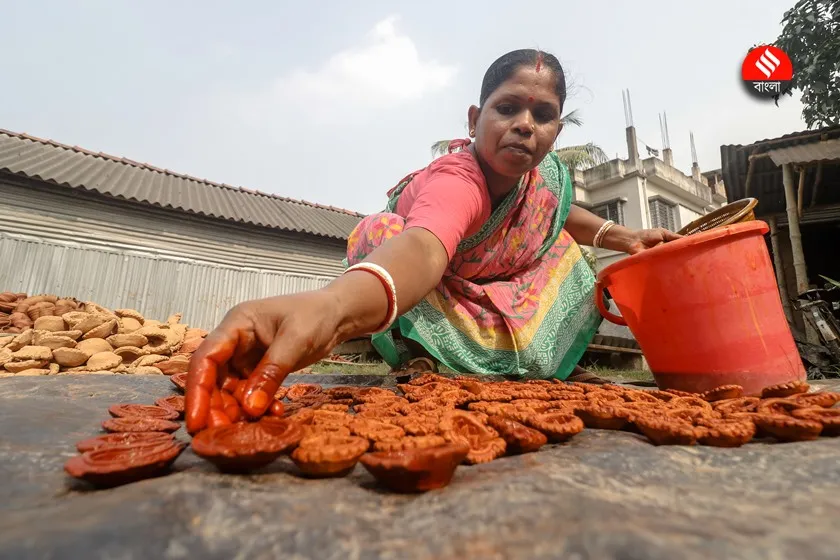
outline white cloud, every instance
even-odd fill
[[[428,94],[443,90],[451,84],[457,73],[457,67],[422,58],[413,40],[397,28],[398,17],[392,16],[377,23],[368,34],[363,44],[345,49],[334,54],[317,70],[297,69],[276,79],[262,92],[246,95],[241,106],[247,107],[246,113],[256,118],[263,108],[285,104],[308,104],[319,103],[331,107],[378,108],[395,106],[416,101]]]

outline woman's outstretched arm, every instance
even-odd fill
[[[365,271],[352,271],[341,276],[320,290],[245,302],[233,308],[193,355],[187,380],[186,403],[186,422],[189,433],[195,433],[206,427],[228,423],[223,409],[220,388],[227,377],[248,376],[244,389],[237,397],[243,411],[250,416],[257,417],[264,414],[273,401],[273,396],[287,375],[322,359],[340,342],[375,330],[386,320],[389,306],[387,291],[378,278]],[[399,315],[413,307],[440,282],[448,261],[447,251],[435,235],[423,228],[415,227],[407,230],[387,241],[369,255],[366,261],[383,266],[392,277],[396,290]]]
[[[424,228],[410,228],[384,243],[372,252],[364,261],[382,266],[392,277],[397,291],[398,316],[413,308],[440,282],[448,262],[447,252],[436,236]],[[388,303],[386,291],[379,280],[371,274],[363,271],[352,271],[336,279],[324,289],[335,297],[340,311],[339,337],[344,340],[369,332],[378,327],[386,318]]]

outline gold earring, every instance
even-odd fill
[[[473,129],[472,131],[471,129],[469,133],[471,137],[474,137],[475,135],[475,130]]]

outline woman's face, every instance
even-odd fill
[[[539,71],[533,66],[522,66],[506,81],[491,94],[480,111],[475,105],[469,109],[469,128],[475,131],[475,149],[481,160],[500,176],[517,179],[540,163],[552,147],[562,127],[560,116],[561,109],[555,89],[555,77],[553,71],[543,66]]]

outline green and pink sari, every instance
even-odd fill
[[[572,201],[572,186],[568,170],[551,151],[538,167],[524,176],[519,184],[495,210],[479,232],[461,242],[439,285],[416,306],[397,319],[388,332],[373,337],[373,345],[389,365],[397,367],[411,356],[400,338],[416,341],[444,366],[461,373],[498,374],[527,378],[566,378],[578,363],[600,324],[601,318],[594,304],[594,276],[578,245],[563,228]],[[401,193],[412,179],[412,174],[391,191],[385,212],[366,216],[348,238],[348,265],[360,262],[383,242],[403,231],[405,220],[394,212]]]

